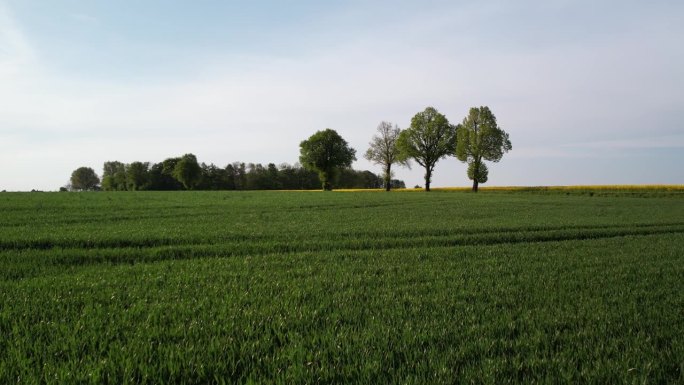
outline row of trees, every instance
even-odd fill
[[[468,176],[473,182],[473,191],[478,191],[478,184],[488,182],[488,169],[484,161],[499,162],[503,154],[513,149],[508,134],[499,127],[495,116],[487,106],[471,108],[467,117],[459,125],[452,125],[445,116],[430,106],[413,117],[409,128],[402,130],[395,124],[382,121],[377,129],[377,133],[372,139],[364,156],[369,160],[383,167],[383,185],[388,192],[391,188],[392,166],[396,164],[409,167],[411,159],[425,169],[425,190],[429,192],[433,171],[438,161],[448,156],[456,156],[459,160],[468,164]],[[300,144],[300,161],[305,167],[318,173],[324,190],[332,189],[331,181],[337,171],[351,166],[356,157],[356,153],[338,133],[331,129],[317,132]]]
[[[356,152],[336,131],[329,129],[319,131],[300,143],[300,166],[270,164],[266,167],[259,164],[234,163],[222,168],[213,165],[199,164],[193,153],[176,158],[169,158],[160,163],[153,164],[138,162],[127,164],[115,161],[105,163],[101,188],[105,190],[176,190],[185,189],[218,190],[313,189],[317,179],[324,190],[332,190],[333,185],[343,188],[376,188],[383,187],[388,191],[394,187],[405,187],[403,182],[392,179],[392,165],[399,165],[409,167],[411,159],[425,169],[425,190],[429,192],[433,172],[438,161],[448,156],[453,156],[468,164],[467,176],[473,181],[473,191],[477,191],[479,184],[488,181],[488,168],[484,161],[499,162],[504,154],[512,149],[508,134],[499,127],[495,116],[487,106],[471,108],[461,124],[452,125],[445,116],[431,106],[413,116],[409,128],[402,130],[396,124],[381,122],[364,155],[366,159],[382,166],[382,176],[378,177],[370,171],[355,171],[351,169],[352,162],[356,160]],[[83,167],[74,171],[71,178],[71,189],[82,190],[98,189],[100,180],[92,169]]]
[[[307,190],[320,188],[320,184],[318,174],[297,164],[292,165],[285,163],[277,166],[271,162],[265,166],[260,164],[236,162],[221,168],[213,164],[198,163],[194,154],[187,154],[181,157],[169,158],[161,162],[152,164],[148,162],[134,162],[127,164],[117,161],[104,162],[102,181],[91,167],[81,167],[73,172],[69,184],[62,189],[82,191],[95,190],[118,191],[157,190],[272,190],[280,189],[297,190]],[[334,178],[334,184],[342,188],[382,188],[383,178],[369,171],[359,171],[344,167]],[[404,182],[399,180],[391,180],[392,188],[405,188]]]

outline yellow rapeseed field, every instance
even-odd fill
[[[657,190],[662,191],[684,191],[684,185],[571,185],[569,186],[500,186],[480,187],[479,191],[500,191],[504,192],[508,191],[512,192],[517,191],[567,191],[590,190],[613,191],[653,191]],[[471,187],[440,187],[430,189],[433,191],[447,191],[462,192],[471,191]],[[344,192],[382,192],[386,190],[382,189],[336,189],[333,191]],[[422,188],[406,188],[404,189],[393,189],[393,191],[402,192],[420,192],[425,190]],[[313,191],[321,191],[319,190],[310,190]]]

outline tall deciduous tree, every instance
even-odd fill
[[[356,151],[349,147],[348,143],[335,131],[329,128],[322,131],[318,131],[309,138],[300,143],[300,162],[306,168],[317,172],[322,185],[323,190],[327,191],[332,190],[332,180],[339,169],[351,166],[352,162],[356,160]]]
[[[149,170],[150,166],[148,162],[142,162],[136,161],[126,166],[126,177],[128,189],[132,191],[140,190],[145,188],[149,181]]]
[[[81,191],[96,190],[100,182],[99,178],[93,169],[89,167],[81,167],[73,171],[70,179],[71,187],[74,190]]]
[[[183,188],[183,185],[174,177],[173,173],[176,165],[180,160],[180,158],[168,158],[163,161],[158,163],[152,164],[149,170],[148,187],[149,190],[155,190],[168,191],[179,190]]]
[[[175,165],[173,171],[173,175],[175,179],[182,183],[185,188],[189,190],[193,189],[197,185],[201,178],[201,168],[194,154],[184,154]]]
[[[412,119],[410,127],[402,132],[398,138],[397,145],[404,157],[413,159],[420,165],[425,168],[425,190],[430,192],[430,184],[433,171],[436,164],[439,160],[454,153],[456,141],[456,127],[451,125],[445,116],[432,107],[428,107],[422,112],[417,113]]]
[[[109,191],[122,191],[127,189],[127,185],[126,181],[127,177],[126,172],[125,165],[118,161],[108,161],[104,163],[102,178],[102,189]]]
[[[383,121],[377,126],[377,134],[373,137],[365,154],[365,158],[383,167],[383,177],[385,190],[390,192],[391,184],[392,172],[391,168],[393,164],[408,165],[408,161],[406,157],[399,149],[397,145],[397,141],[401,132],[399,127],[389,122]]]
[[[488,169],[484,161],[499,162],[503,154],[513,149],[508,134],[499,127],[495,116],[487,106],[476,108],[471,108],[468,115],[458,127],[456,155],[459,160],[468,164],[468,176],[473,182],[472,191],[477,192],[479,183],[486,183],[488,179]]]

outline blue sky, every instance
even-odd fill
[[[223,165],[235,161],[268,163],[297,162],[299,142],[321,128],[335,128],[359,153],[355,168],[381,171],[361,157],[379,121],[386,120],[407,128],[413,114],[432,105],[457,124],[472,106],[488,105],[512,139],[513,149],[499,164],[490,165],[490,185],[518,185],[684,183],[684,24],[684,3],[675,1],[318,1],[66,1],[0,0],[0,163],[0,190],[54,190],[66,183],[73,169],[88,165],[100,173],[104,160],[156,162],[192,151],[202,161]],[[466,167],[452,158],[439,162],[432,183],[436,186],[467,186]],[[397,170],[396,175],[410,185],[423,184],[420,166]]]

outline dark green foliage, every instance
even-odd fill
[[[467,174],[469,178],[474,181],[474,185],[473,190],[477,192],[477,185],[480,183],[486,183],[488,180],[488,169],[485,163],[481,162],[477,163],[478,162],[473,162],[468,164]]]
[[[173,167],[172,176],[178,181],[183,184],[184,188],[188,190],[192,189],[200,182],[202,169],[198,163],[197,158],[192,154],[184,154]]]
[[[417,113],[411,120],[411,124],[409,128],[401,132],[398,139],[397,144],[403,159],[413,159],[425,169],[425,190],[430,192],[430,184],[433,171],[436,164],[439,160],[454,153],[456,141],[456,128],[450,124],[446,117],[432,107],[428,107],[422,112]]]
[[[99,188],[100,180],[99,178],[92,168],[86,167],[80,167],[72,172],[70,180],[71,189],[77,191],[90,191],[95,190]]]
[[[486,183],[488,179],[488,169],[484,161],[499,162],[503,154],[513,149],[508,134],[499,127],[495,116],[487,106],[477,108],[471,108],[469,114],[457,128],[457,138],[456,155],[459,160],[468,163],[468,176],[473,182],[473,191],[477,192],[479,183]]]
[[[218,167],[213,164],[208,165],[202,162],[201,167],[201,178],[199,183],[196,187],[197,190],[235,190],[235,183],[234,176],[229,171],[229,167],[223,168]]]
[[[322,131],[318,131],[306,140],[300,142],[300,161],[303,166],[309,170],[316,171],[319,175],[323,190],[327,191],[332,189],[332,182],[339,170],[345,168],[351,167],[352,162],[356,160],[355,154],[355,150],[349,147],[347,142],[335,131],[329,128]]]
[[[358,171],[347,168],[339,171],[336,177],[336,185],[341,188],[349,188],[353,189],[355,188],[359,189],[370,188],[374,189],[383,187],[383,177],[377,175],[369,171]]]
[[[246,189],[247,181],[247,173],[245,163],[236,162],[226,167],[228,174],[234,181],[235,189],[242,190]]]
[[[149,163],[138,162],[134,162],[126,166],[126,178],[128,190],[133,191],[146,189],[149,182]]]
[[[122,191],[127,190],[126,167],[123,163],[116,161],[109,161],[104,163],[102,182],[102,189],[106,191]]]
[[[406,188],[405,182],[401,180],[393,179],[391,179],[390,184],[391,189],[401,189]]]
[[[150,174],[150,181],[151,179],[150,188],[152,190],[183,190],[183,185],[173,175],[176,165],[180,161],[180,157],[174,158],[166,158],[163,162],[155,164],[151,167]]]
[[[318,175],[315,171],[308,170],[298,164],[295,165],[283,164],[279,167],[278,177],[283,189],[290,190],[307,190],[320,189],[320,182]]]
[[[122,194],[4,194],[0,244],[0,383],[91,383],[95,384],[212,383],[498,383],[682,383],[684,350],[684,206],[681,194],[639,198],[517,193],[464,194],[435,192],[431,194],[236,192],[132,193]]]
[[[290,165],[285,163],[278,166],[270,162],[266,167],[261,164],[245,163],[236,162],[221,168],[215,165],[202,163],[199,167],[200,171],[200,178],[193,190],[311,190],[320,188],[320,181],[317,172],[305,169],[300,164]],[[109,191],[138,190],[181,190],[185,188],[173,174],[178,164],[182,164],[182,158],[170,158],[162,162],[151,165],[147,162],[134,162],[130,164],[124,164],[120,162],[106,162],[104,167],[103,190]],[[335,184],[341,188],[352,188],[369,189],[382,187],[381,178],[368,171],[359,171],[348,168],[343,168],[335,176]],[[403,180],[392,180],[392,188],[400,188],[404,186]]]
[[[250,163],[247,167],[247,174],[245,188],[247,190],[271,190],[282,189],[282,184],[279,180],[278,170],[274,164],[269,164],[266,168],[261,164],[256,164]]]

